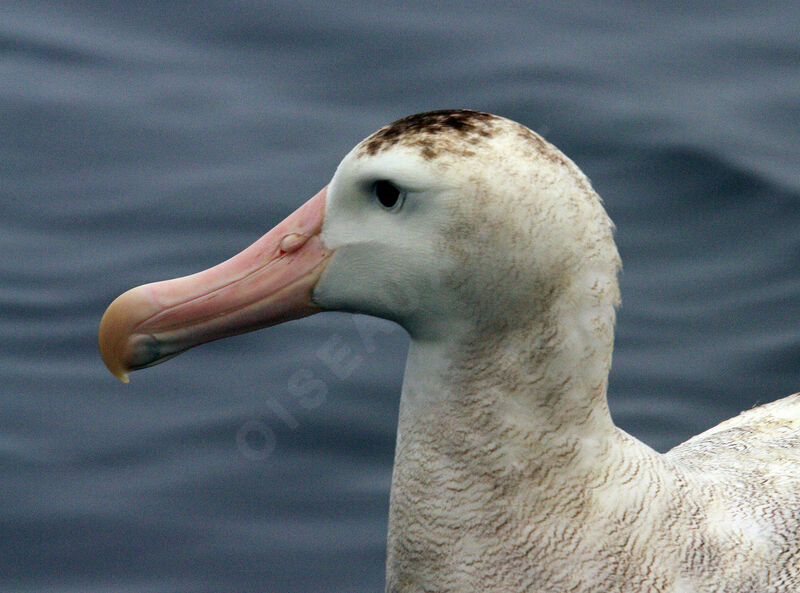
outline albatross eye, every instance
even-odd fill
[[[386,180],[377,180],[372,187],[372,193],[383,207],[389,210],[395,210],[402,206],[404,194],[392,183]]]

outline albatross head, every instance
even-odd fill
[[[198,344],[328,309],[367,313],[397,321],[417,340],[486,340],[538,324],[553,315],[573,315],[576,331],[610,336],[618,293],[616,278],[619,260],[612,238],[612,225],[587,179],[569,159],[535,133],[510,120],[481,112],[458,110],[417,114],[387,125],[361,142],[342,160],[329,185],[253,245],[227,262],[192,276],[137,287],[119,297],[109,307],[101,322],[99,340],[102,357],[111,372],[125,381],[129,371],[156,364]]]

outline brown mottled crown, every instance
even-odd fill
[[[408,116],[383,127],[362,142],[360,149],[364,153],[372,155],[397,144],[420,147],[423,158],[431,159],[436,157],[444,151],[464,153],[468,156],[474,153],[463,147],[469,144],[477,144],[481,139],[492,137],[494,123],[502,119],[489,113],[462,109],[432,111]],[[459,140],[458,145],[446,140]]]

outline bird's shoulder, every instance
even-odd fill
[[[758,474],[775,473],[795,476],[800,482],[800,392],[781,399],[749,409],[691,438],[667,452],[664,456],[671,461],[688,469],[737,474],[741,476],[754,472]]]

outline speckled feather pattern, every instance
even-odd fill
[[[438,266],[435,290],[421,298],[418,317],[399,318],[412,336],[402,396],[390,508],[386,590],[390,593],[542,592],[785,593],[800,591],[800,394],[748,411],[662,455],[613,426],[605,398],[611,359],[620,262],[613,240],[613,227],[589,181],[571,161],[533,131],[499,116],[461,110],[416,115],[391,124],[366,139],[344,160],[332,184],[333,194],[342,193],[349,177],[381,161],[423,170],[442,187],[431,226],[430,264]]]

